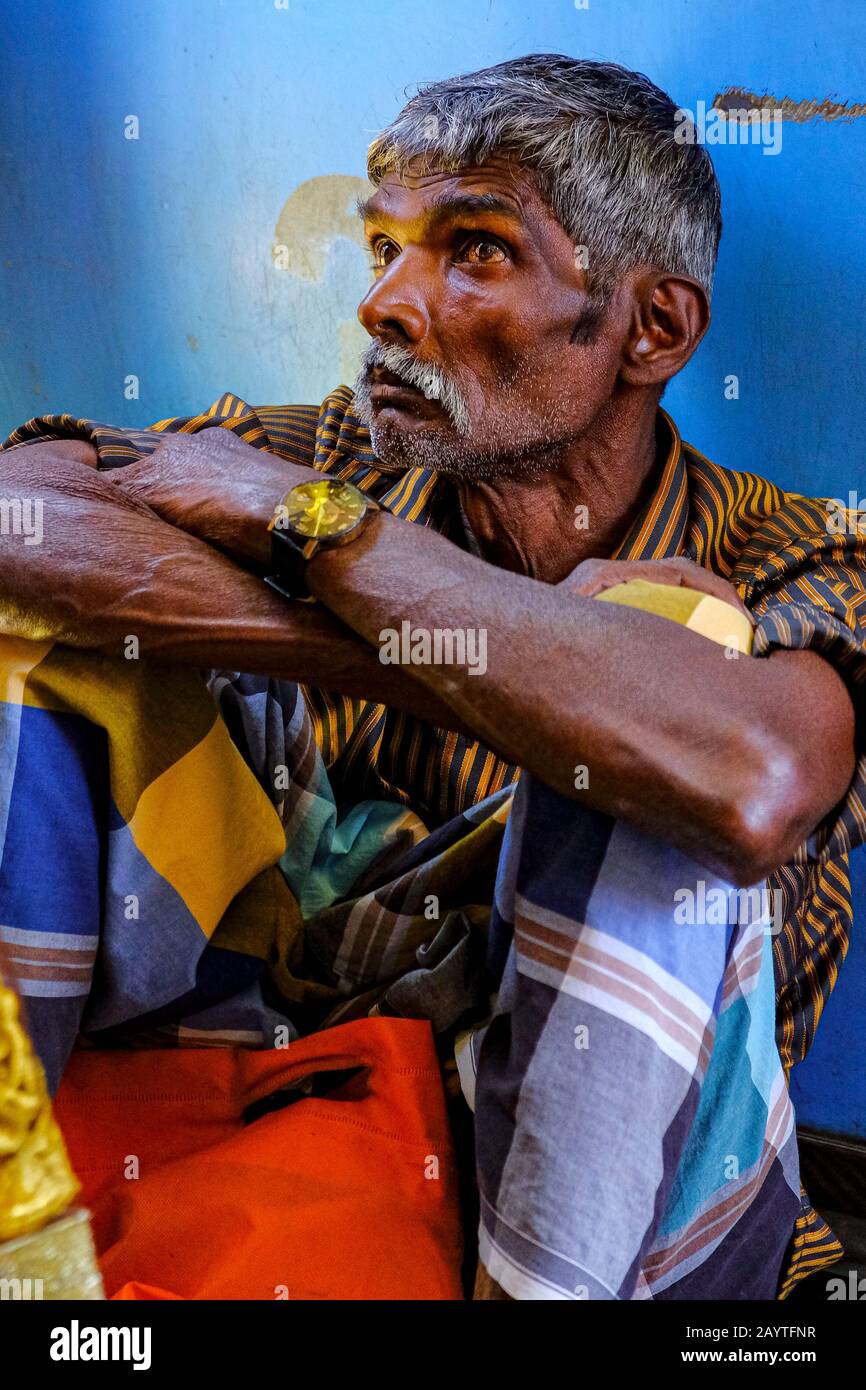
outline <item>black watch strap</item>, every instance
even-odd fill
[[[305,574],[307,561],[319,549],[319,543],[313,539],[302,545],[278,527],[271,529],[271,562],[272,574],[265,578],[266,585],[284,597],[295,600],[312,601],[313,597],[306,582]]]

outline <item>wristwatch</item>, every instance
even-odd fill
[[[317,551],[343,546],[355,540],[362,532],[370,516],[382,508],[350,483],[330,477],[296,485],[289,490],[278,505],[270,522],[272,574],[264,579],[268,586],[285,597],[309,602],[314,600],[306,582],[306,567]]]

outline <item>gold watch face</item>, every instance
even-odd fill
[[[275,523],[279,527],[309,539],[327,539],[344,535],[358,525],[367,510],[367,503],[362,493],[351,484],[333,479],[298,484],[288,492],[278,510],[279,514]]]

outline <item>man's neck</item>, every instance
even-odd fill
[[[481,553],[491,564],[550,583],[560,582],[584,559],[610,556],[645,503],[654,477],[657,454],[655,405],[632,420],[595,421],[590,432],[565,447],[553,467],[533,479],[500,478],[494,481],[458,484],[461,502]]]

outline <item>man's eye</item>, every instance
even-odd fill
[[[490,264],[502,262],[507,259],[507,253],[505,247],[497,240],[488,236],[482,236],[478,235],[471,238],[464,243],[461,249],[460,259],[476,264]]]
[[[399,253],[399,248],[394,241],[386,237],[378,237],[372,243],[370,248],[373,262],[373,267],[377,269],[387,266]]]

